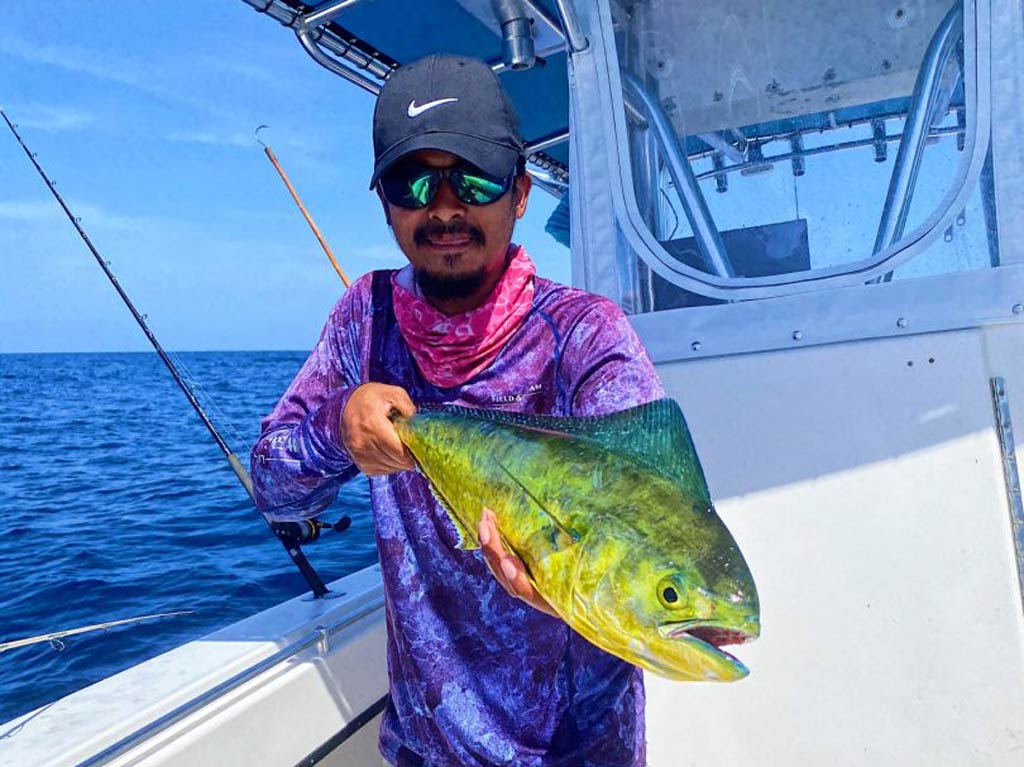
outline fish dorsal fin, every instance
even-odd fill
[[[424,409],[433,412],[447,412],[469,418],[587,439],[616,454],[623,455],[681,485],[695,496],[697,500],[710,504],[710,493],[686,422],[678,403],[670,398],[665,398],[605,416],[581,417],[557,417],[453,406],[429,407]]]

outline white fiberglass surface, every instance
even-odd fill
[[[762,634],[756,642],[735,649],[750,669],[750,677],[731,685],[675,685],[647,676],[649,762],[652,766],[720,764],[958,765],[1011,767],[1020,764],[1020,723],[1024,717],[1024,620],[1011,515],[993,415],[989,378],[1005,377],[1013,416],[1022,414],[1024,367],[1020,360],[1021,326],[992,329],[941,333],[659,366],[666,388],[683,406],[718,510],[746,557],[761,597]]]

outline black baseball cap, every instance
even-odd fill
[[[511,173],[517,161],[525,152],[514,107],[497,77],[487,64],[479,60],[460,56],[434,54],[402,66],[392,73],[381,88],[374,111],[373,126],[375,165],[370,187],[374,186],[381,175],[405,155],[423,149],[435,149],[450,152],[493,176],[504,177]]]

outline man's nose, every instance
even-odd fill
[[[464,215],[466,211],[466,205],[455,194],[448,178],[443,178],[441,182],[437,193],[428,210],[432,216],[439,218],[443,221],[447,221],[457,215]]]

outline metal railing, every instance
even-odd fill
[[[698,248],[704,261],[714,274],[725,277],[733,277],[734,273],[720,235],[686,154],[668,118],[661,107],[635,76],[623,71],[622,78],[626,99],[633,102],[638,111],[642,112],[649,126],[654,132],[659,148],[695,237]]]
[[[906,224],[925,146],[942,89],[942,75],[963,35],[963,4],[958,0],[946,14],[931,40],[927,49],[915,83],[910,106],[904,126],[872,252],[878,254],[901,238]],[[890,281],[893,273],[888,272],[882,279]]]

